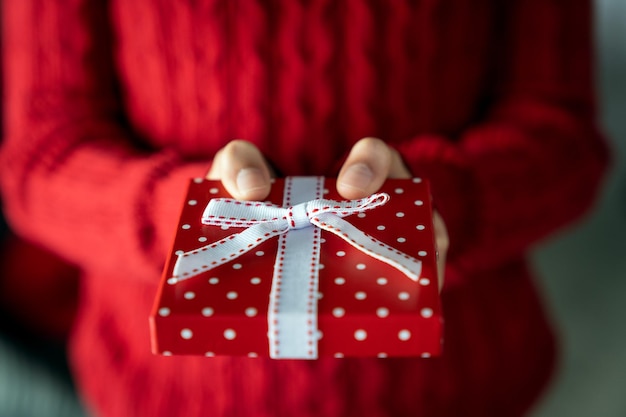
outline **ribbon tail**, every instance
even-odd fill
[[[350,223],[335,215],[329,213],[325,213],[311,219],[311,223],[338,236],[356,248],[372,257],[388,264],[401,271],[413,281],[417,281],[421,275],[422,265],[421,261],[406,254],[394,248],[363,232]]]
[[[281,229],[277,228],[275,223],[262,223],[254,225],[238,233],[230,235],[218,241],[191,251],[179,254],[173,269],[173,277],[167,281],[173,283],[190,278],[229,262],[246,253],[271,238],[287,231],[287,229]]]

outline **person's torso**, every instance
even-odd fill
[[[230,140],[240,138],[255,142],[286,174],[328,174],[334,163],[356,140],[366,136],[377,136],[393,144],[423,133],[444,135],[452,139],[479,117],[489,93],[493,67],[493,40],[497,34],[490,0],[449,2],[441,0],[352,2],[344,1],[242,1],[200,0],[196,1],[140,0],[132,2],[117,0],[112,5],[117,60],[127,112],[133,126],[153,147],[173,146],[185,156],[209,157]]]

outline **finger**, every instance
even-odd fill
[[[338,176],[337,185],[337,189],[342,197],[349,199],[363,198],[377,191],[389,174],[391,163],[391,154],[387,145],[379,139],[373,138],[364,138],[357,142],[352,148]]]
[[[241,140],[234,140],[229,143],[217,153],[214,159],[212,167],[207,176],[209,179],[220,180],[226,189],[233,198],[244,200],[261,200],[267,197],[269,193],[271,185],[271,174],[267,162],[257,147],[249,142]]]
[[[439,290],[441,290],[443,286],[445,277],[444,278],[447,252],[449,247],[449,239],[445,223],[437,211],[433,211],[433,223],[435,232],[435,236],[437,252],[437,260],[438,278]]]

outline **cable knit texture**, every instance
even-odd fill
[[[7,215],[16,230],[79,265],[85,273],[78,317],[72,340],[72,360],[80,390],[98,416],[515,416],[524,413],[546,385],[554,362],[554,341],[523,257],[533,244],[581,216],[593,201],[608,155],[596,126],[591,73],[590,5],[588,1],[526,0],[419,0],[415,1],[257,0],[23,0],[3,2],[6,113],[0,170]],[[352,144],[364,136],[379,136],[398,149],[412,172],[431,180],[435,204],[448,224],[451,242],[446,285],[442,294],[446,324],[445,353],[441,359],[326,359],[310,362],[239,358],[158,357],[150,355],[147,319],[188,177],[205,175],[215,152],[235,137],[253,141],[283,175],[334,175]]]

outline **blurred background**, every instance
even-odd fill
[[[533,257],[548,308],[560,333],[562,352],[560,367],[552,386],[531,417],[582,416],[626,417],[626,321],[626,224],[626,21],[626,0],[596,0],[597,71],[598,91],[601,104],[601,121],[607,136],[613,145],[615,164],[594,212],[582,222],[536,248]],[[43,273],[37,288],[6,288],[0,275],[0,417],[87,417],[75,394],[65,361],[63,339],[74,308],[70,301],[76,289],[76,272],[35,247],[21,247],[20,258],[15,256],[16,245],[25,245],[14,239],[0,218],[0,260],[4,273],[25,273],[20,265],[37,263],[29,273]],[[67,287],[60,289],[47,288],[44,272],[51,269],[67,277]],[[41,309],[16,315],[22,297],[41,297]],[[32,329],[41,326],[40,320],[45,321],[48,332],[33,337]],[[10,290],[13,295],[10,301],[2,297]]]
[[[560,372],[552,388],[532,417],[577,416],[602,416],[611,417],[626,416],[626,286],[626,4],[625,0],[596,0],[597,75],[599,96],[601,103],[601,122],[613,146],[615,165],[596,209],[586,221],[538,248],[534,257],[548,305],[559,329],[564,348]]]

